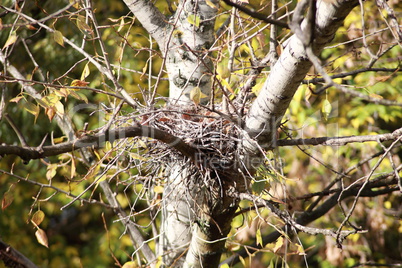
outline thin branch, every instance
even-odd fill
[[[222,0],[228,5],[234,7],[246,14],[252,17],[263,21],[267,23],[273,24],[284,28],[289,29],[289,25],[286,22],[269,18],[267,16],[257,12],[255,12],[241,5],[236,3],[229,0]]]
[[[7,171],[0,169],[0,173],[4,174],[16,179],[38,186],[42,188],[46,188],[54,190],[56,193],[60,193],[64,194],[69,197],[76,199],[81,202],[84,203],[93,204],[97,204],[107,208],[113,208],[109,205],[94,199],[90,199],[90,200],[84,198],[80,198],[75,195],[70,192],[65,191],[50,184],[46,184],[42,183],[20,176],[17,175]]]
[[[373,135],[355,136],[333,137],[323,137],[304,139],[278,140],[276,146],[285,146],[306,145],[310,145],[315,146],[319,145],[326,146],[338,146],[345,145],[349,143],[365,142],[376,141],[374,142],[381,141],[394,140],[399,138],[402,134],[402,127],[393,132],[384,134]]]
[[[344,78],[348,76],[352,76],[360,73],[367,72],[388,72],[393,73],[398,72],[402,72],[402,69],[398,67],[399,68],[369,68],[365,67],[367,68],[362,68],[355,70],[338,74],[337,74],[330,76],[331,79],[342,78]],[[323,78],[314,78],[310,79],[306,79],[301,82],[304,84],[316,84],[325,82],[327,81]]]

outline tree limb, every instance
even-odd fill
[[[278,140],[276,144],[278,146],[284,146],[307,145],[311,145],[315,146],[319,145],[328,146],[339,146],[349,144],[347,143],[366,142],[374,141],[376,142],[381,141],[379,142],[390,140],[394,140],[398,138],[402,135],[402,127],[390,133],[374,135],[355,136],[333,137],[321,137],[305,139],[292,139],[288,140],[286,139]]]
[[[6,266],[7,267],[32,268],[38,268],[37,266],[21,253],[7,244],[0,240],[0,260],[2,260]]]
[[[184,142],[182,139],[163,131],[149,126],[134,126],[132,127],[124,127],[112,129],[105,132],[97,133],[92,135],[90,134],[85,135],[72,141],[61,143],[60,144],[44,146],[40,148],[36,147],[25,147],[10,145],[0,145],[0,156],[7,155],[16,155],[25,160],[38,159],[58,155],[64,153],[73,151],[84,148],[100,148],[105,141],[113,142],[118,139],[142,136],[159,140],[174,148],[193,161],[196,161],[196,157],[198,150]]]
[[[250,136],[256,139],[262,148],[270,148],[276,139],[276,130],[292,99],[300,83],[304,78],[312,64],[308,59],[302,40],[301,41],[295,33],[290,39],[285,49],[272,69],[269,76],[255,101],[253,103],[248,113],[246,120],[246,129]],[[319,53],[324,47],[328,43],[332,40],[338,28],[349,13],[359,2],[355,0],[334,1],[336,2],[320,1],[317,4],[317,16],[314,37],[314,53]],[[251,153],[258,151],[254,145],[245,143],[243,147]],[[302,29],[305,28],[303,23]]]

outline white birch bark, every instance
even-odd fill
[[[276,63],[271,70],[270,74],[265,83],[258,96],[252,105],[246,120],[246,129],[250,136],[256,138],[260,146],[264,148],[269,148],[275,146],[276,132],[279,125],[300,83],[307,73],[312,64],[308,59],[305,49],[301,40],[294,34],[288,42],[283,52]],[[351,10],[358,4],[358,0],[332,1],[324,0],[322,1],[317,1],[316,27],[314,36],[313,49],[316,55],[319,55],[325,45],[329,43],[333,38],[337,30]],[[255,153],[258,149],[250,143],[244,143],[246,148]],[[305,20],[302,25],[302,29],[305,28]]]
[[[201,190],[197,189],[199,179],[187,168],[174,163],[168,174],[168,184],[165,188],[159,254],[163,256],[164,265],[178,267],[217,267],[220,255],[220,249],[224,247],[224,237],[228,232],[235,208],[231,207],[236,202],[221,201],[218,194],[216,199],[208,202]],[[211,91],[212,64],[208,56],[208,50],[214,40],[214,24],[217,10],[203,0],[194,1],[188,0],[180,0],[175,15],[168,21],[149,1],[139,0],[124,0],[133,13],[158,43],[164,56],[170,83],[170,104],[188,105],[191,101],[188,93],[195,87],[199,87],[203,93],[209,96]],[[248,133],[262,148],[270,148],[273,144],[277,128],[297,88],[311,66],[306,54],[304,44],[294,35],[289,41],[284,51],[271,71],[270,75],[248,113],[245,126]],[[317,13],[315,35],[313,47],[316,54],[320,53],[324,46],[333,39],[334,34],[352,8],[357,4],[358,0],[332,1],[317,1]],[[257,153],[257,148],[254,142],[243,142],[247,153]],[[240,159],[248,156],[239,156]],[[211,3],[217,4],[216,0]],[[208,197],[214,196],[209,193]]]

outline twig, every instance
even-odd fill
[[[29,178],[22,177],[7,171],[0,169],[0,173],[2,173],[15,178],[19,180],[27,182],[34,185],[39,186],[42,188],[48,188],[54,190],[58,193],[62,193],[69,197],[74,198],[78,197],[74,195],[69,192],[65,191],[50,184],[45,184],[32,180],[27,179]],[[111,208],[111,206],[109,205],[94,199],[89,200],[87,199],[81,198],[76,199],[84,203],[93,204],[97,204],[107,208]]]

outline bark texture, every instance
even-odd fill
[[[262,148],[269,148],[275,146],[276,136],[276,131],[298,87],[312,65],[307,56],[305,46],[298,36],[294,35],[288,41],[284,50],[276,63],[271,70],[270,74],[258,96],[252,105],[246,120],[246,129],[250,136],[256,139]],[[311,45],[315,54],[319,55],[325,45],[332,41],[337,30],[343,23],[345,18],[358,3],[356,0],[347,0],[345,1],[317,1],[317,10],[315,22],[315,27],[313,35],[314,39]],[[258,151],[253,144],[245,143],[246,148],[253,152]],[[306,21],[302,21],[302,31],[309,32]]]

